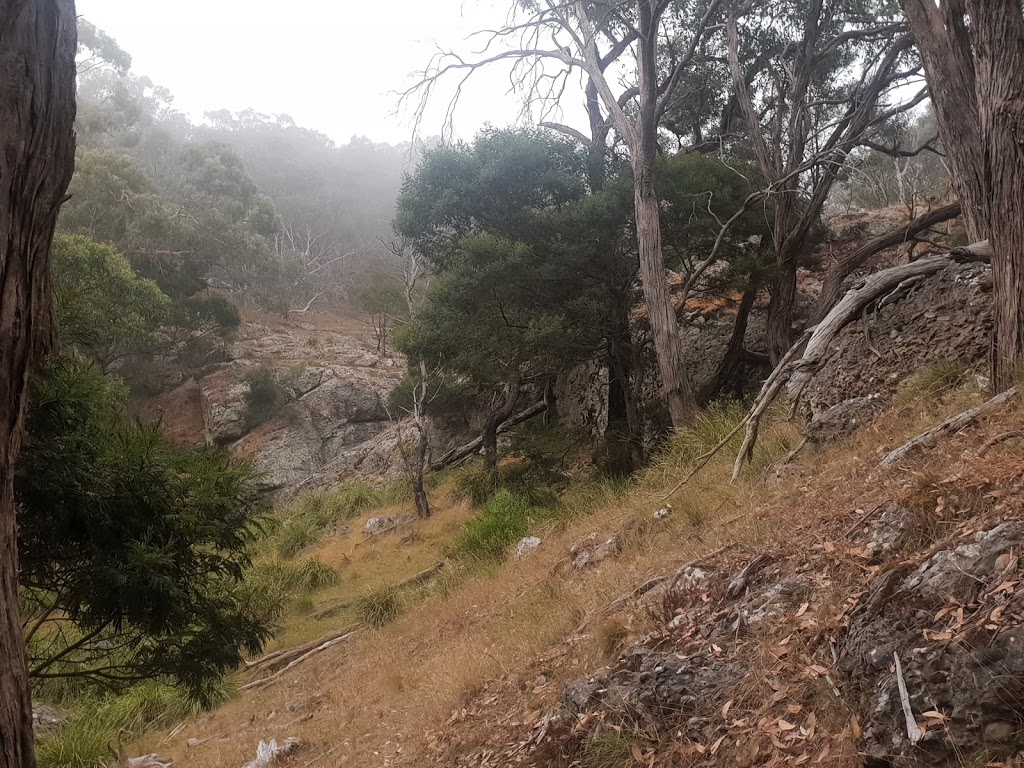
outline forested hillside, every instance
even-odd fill
[[[140,5],[125,33],[182,35],[179,59],[141,72],[128,51],[70,0],[0,0],[0,598],[0,768],[260,768],[340,765],[576,768],[820,765],[888,767],[1024,765],[1024,752],[1020,369],[1024,353],[1024,109],[1024,12],[1015,0],[792,0],[621,0],[496,3],[470,40],[438,39],[429,59],[397,0],[373,56],[363,9],[241,6],[223,48],[235,52],[255,25],[276,25],[278,50],[252,44],[249,54],[278,68],[231,66],[182,102],[196,104],[261,71],[267,95],[326,102],[366,123],[351,139],[258,108],[185,110],[158,80],[205,59],[183,27]],[[295,29],[338,27],[337,72],[306,68]],[[345,79],[365,78],[395,103],[381,116],[346,98]],[[410,62],[405,82],[384,82],[376,56]],[[474,15],[441,0],[435,12],[460,26]],[[373,140],[397,123],[410,138],[397,146]],[[510,104],[521,106],[514,122],[490,119]],[[111,20],[116,0],[91,0]]]

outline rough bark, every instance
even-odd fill
[[[880,252],[913,240],[916,236],[941,223],[957,217],[961,211],[960,203],[956,202],[927,212],[904,225],[869,240],[837,261],[826,275],[819,298],[810,319],[812,325],[821,321],[839,300],[841,296],[843,282],[870,258]]]
[[[76,18],[72,0],[8,0],[0,3],[0,251],[0,439],[0,765],[9,768],[29,768],[34,765],[31,700],[19,608],[16,526],[12,476],[20,447],[32,372],[52,340],[49,270],[50,249],[58,212],[73,170],[74,145]]]
[[[707,402],[726,394],[740,401],[744,395],[744,379],[748,366],[769,365],[767,356],[753,353],[747,349],[744,342],[750,314],[752,310],[760,288],[759,282],[752,282],[744,292],[740,302],[729,343],[714,376],[702,393],[701,400]]]
[[[987,240],[991,243],[995,313],[991,360],[992,381],[996,390],[1009,386],[1024,359],[1024,222],[1018,214],[1024,205],[1024,147],[1019,139],[1024,133],[1024,20],[1018,0],[957,0],[937,5],[930,0],[902,0],[902,6],[923,61],[943,145],[963,208],[964,225],[972,241]]]

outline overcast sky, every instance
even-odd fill
[[[423,67],[438,47],[470,53],[476,46],[465,38],[474,30],[501,25],[511,4],[508,0],[289,0],[178,0],[173,3],[154,3],[143,0],[77,0],[78,13],[115,38],[133,58],[133,70],[172,90],[177,108],[198,120],[204,112],[224,108],[235,111],[250,107],[269,114],[286,113],[303,126],[318,129],[341,143],[358,134],[393,143],[410,139],[412,132],[411,115],[395,116],[396,92],[411,83],[410,74]],[[508,93],[507,73],[494,71],[477,79],[464,93],[455,121],[456,134],[468,138],[486,123],[503,126],[517,119],[520,101]],[[421,127],[423,135],[439,134],[448,94],[438,94]]]

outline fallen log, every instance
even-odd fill
[[[341,634],[335,634],[324,639],[316,646],[292,659],[288,664],[273,674],[241,686],[243,691],[261,688],[269,684],[299,664],[320,653],[330,648],[345,642],[357,633],[358,629],[351,629]]]
[[[479,451],[483,445],[483,440],[482,436],[474,439],[460,447],[451,450],[435,461],[430,463],[427,468],[427,472],[433,472],[455,463]],[[497,433],[500,434],[517,425],[543,412],[547,406],[546,401],[541,401],[509,418],[497,427]]]
[[[245,663],[245,670],[254,671],[268,670],[288,662],[329,641],[349,634],[356,630],[351,627],[330,633],[316,640],[292,648],[279,650],[266,655],[257,660]]]
[[[930,444],[938,437],[958,432],[983,416],[995,410],[1012,398],[1017,394],[1017,387],[1012,387],[976,407],[952,416],[937,426],[919,435],[888,454],[881,461],[881,466],[892,466],[920,447]]]
[[[809,339],[803,336],[787,353],[783,360],[766,382],[745,419],[747,433],[734,465],[733,481],[739,476],[743,462],[752,456],[761,416],[778,395],[785,382],[789,399],[795,408],[807,385],[832,352],[834,340],[847,324],[859,318],[864,308],[910,283],[937,273],[955,261],[984,261],[991,250],[985,242],[944,254],[889,268],[869,275],[852,288],[811,332]]]

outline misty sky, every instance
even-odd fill
[[[172,90],[177,108],[198,120],[204,112],[222,108],[236,111],[250,107],[265,113],[287,113],[301,126],[318,129],[341,143],[356,134],[394,143],[411,138],[411,116],[394,116],[397,91],[410,84],[409,74],[423,67],[437,47],[470,53],[477,45],[464,39],[474,30],[501,25],[511,4],[506,0],[393,0],[375,3],[358,0],[182,0],[172,3],[152,3],[141,0],[77,0],[78,13],[115,38],[133,56],[133,70]],[[457,135],[468,138],[487,122],[502,126],[517,120],[520,102],[509,93],[507,71],[474,75],[475,84],[465,90],[454,122]],[[422,135],[439,134],[448,94],[439,92],[422,126]]]

